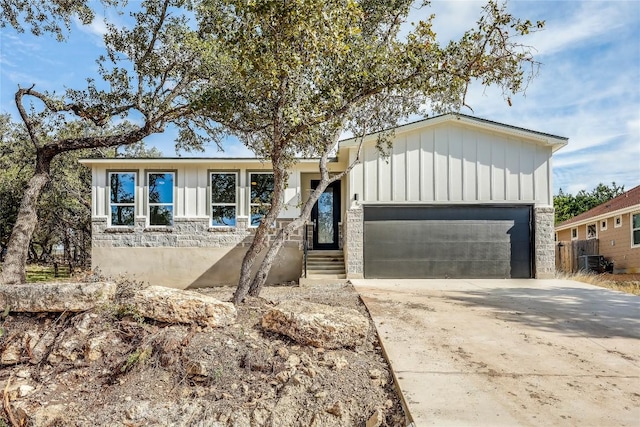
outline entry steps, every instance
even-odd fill
[[[313,250],[307,252],[307,278],[304,277],[304,270],[300,282],[301,285],[339,283],[347,283],[344,259],[344,255],[342,250]]]

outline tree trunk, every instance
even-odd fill
[[[279,231],[274,240],[269,247],[267,252],[253,280],[249,289],[249,295],[256,297],[259,295],[265,283],[269,273],[279,251],[286,241],[292,232],[303,225],[306,220],[301,217],[288,224],[282,229]]]
[[[293,231],[303,226],[310,217],[313,207],[321,195],[331,182],[328,176],[322,176],[320,181],[303,206],[300,216],[280,230],[276,237],[270,246],[253,280],[249,289],[250,296],[258,297],[265,283],[269,273],[279,251]]]
[[[257,228],[256,233],[252,242],[243,259],[241,267],[238,285],[234,294],[233,301],[236,305],[242,302],[249,291],[251,283],[251,272],[256,259],[266,245],[269,229],[276,219],[283,205],[284,195],[284,189],[286,184],[284,167],[274,167],[274,190],[270,209]]]
[[[15,225],[14,226],[7,247],[7,252],[3,266],[2,276],[0,282],[7,285],[14,284],[21,284],[26,283],[26,275],[25,270],[31,239],[38,222],[37,211],[37,203],[44,187],[50,180],[48,161],[47,163],[36,167],[36,171],[30,180],[22,198]]]
[[[243,259],[241,266],[239,282],[233,297],[233,302],[236,306],[243,301],[247,294],[249,289],[251,278],[251,270],[256,259],[265,246],[266,238],[266,231],[267,227],[266,220],[260,224],[256,230],[256,233]]]

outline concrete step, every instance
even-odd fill
[[[307,260],[307,265],[344,265],[344,260]]]
[[[334,271],[307,271],[307,277],[316,276],[320,277],[329,276],[337,278],[342,278],[337,276],[345,276],[346,279],[346,272],[343,270],[336,270]]]
[[[307,267],[307,271],[316,271],[320,272],[327,271],[344,270],[345,268],[344,264],[321,265],[309,265],[308,263]]]
[[[307,266],[316,266],[320,268],[324,267],[339,266],[343,266],[345,262],[341,261],[311,261],[307,260]]]
[[[344,262],[344,253],[340,250],[332,250],[330,251],[318,250],[307,252],[307,278],[302,277],[300,280],[300,285],[309,284],[307,285],[318,284],[346,283],[346,272]],[[304,270],[302,273],[304,277]]]
[[[343,256],[343,251],[341,250],[311,250],[306,253],[310,256],[318,255],[321,256]]]
[[[306,286],[321,285],[344,284],[349,283],[349,280],[345,278],[329,278],[319,277],[315,277],[299,278],[299,285],[302,287]]]
[[[318,270],[335,268],[337,267],[344,268],[344,263],[317,264],[315,263],[307,263],[307,269],[320,269]]]
[[[343,273],[323,273],[313,272],[315,273],[308,272],[307,277],[308,278],[318,278],[339,279],[346,279],[346,273],[342,272]]]

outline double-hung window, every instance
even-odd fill
[[[172,226],[174,214],[174,189],[175,173],[171,172],[148,172],[148,220],[150,226]]]
[[[636,213],[638,214],[632,214],[632,247],[640,246],[640,213]]]
[[[135,202],[136,172],[109,172],[109,180],[110,226],[120,226],[133,227],[135,222]]]
[[[216,227],[236,227],[237,202],[237,178],[238,176],[236,172],[211,172],[210,176],[211,194],[211,226]]]
[[[252,172],[249,174],[250,184],[250,226],[258,226],[268,211],[271,205],[272,196],[274,189],[274,180],[273,173],[257,172]]]

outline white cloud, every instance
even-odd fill
[[[631,20],[637,8],[637,3],[632,1],[573,1],[564,3],[560,13],[554,12],[558,9],[555,2],[535,2],[539,7],[538,12],[548,14],[545,30],[534,33],[530,39],[531,43],[541,55],[552,54],[569,49],[573,49],[584,44],[593,45],[600,44],[603,40],[613,36]]]
[[[513,98],[513,107],[508,107],[497,88],[485,88],[473,84],[467,99],[478,116],[514,125],[568,137],[570,143],[554,156],[554,187],[574,193],[582,189],[591,191],[599,182],[609,183],[613,181],[630,188],[640,183],[640,83],[640,47],[636,30],[640,25],[640,9],[637,2],[517,2],[511,2],[516,15],[536,20],[544,19],[548,22],[545,31],[532,35],[530,42],[540,51],[536,56],[543,63],[539,75],[529,86],[526,97],[518,96]]]

